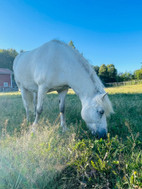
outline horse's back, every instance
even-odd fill
[[[20,54],[15,58],[13,68],[16,82],[27,87],[31,88],[31,86],[37,86],[41,84],[50,85],[49,88],[51,88],[60,85],[67,85],[66,80],[68,69],[67,62],[69,63],[70,60],[69,55],[70,54],[69,50],[65,44],[61,42],[54,40],[45,44],[38,48],[31,51],[25,52]]]
[[[62,86],[68,86],[68,85],[72,87],[71,83],[73,79],[77,80],[79,72],[83,71],[82,72],[82,74],[87,74],[85,70],[79,62],[78,59],[81,56],[77,56],[77,52],[67,45],[62,42],[55,40],[53,40],[43,45],[38,48],[28,52],[23,53],[16,58],[14,62],[14,71],[16,80],[20,83],[28,88],[32,88],[32,86],[34,86],[33,88],[38,88],[39,85],[44,85],[49,89],[50,89]]]

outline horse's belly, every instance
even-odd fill
[[[49,89],[48,92],[56,91],[61,92],[59,91],[63,91],[69,88],[69,86],[67,85],[61,85],[63,86],[59,86],[52,88]]]
[[[32,82],[30,85],[30,83],[24,87],[26,88],[26,89],[32,92],[37,92],[38,90],[38,86],[36,84],[32,84]]]

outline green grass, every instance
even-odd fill
[[[66,116],[67,124],[69,129],[66,133],[62,133],[59,121],[58,98],[57,94],[51,94],[47,95],[44,105],[44,110],[42,114],[38,128],[34,134],[30,132],[30,124],[27,124],[25,118],[25,112],[20,95],[16,93],[0,94],[0,165],[0,189],[7,189],[11,188],[16,189],[52,189],[91,188],[103,189],[112,188],[142,188],[142,93],[141,95],[142,86],[139,84],[139,88],[135,86],[122,87],[107,89],[114,108],[115,113],[108,118],[108,130],[109,132],[107,140],[96,140],[87,129],[85,124],[80,115],[81,105],[78,97],[71,92],[67,95],[66,102]],[[31,116],[31,123],[33,120],[33,116]]]

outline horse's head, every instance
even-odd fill
[[[105,92],[104,94],[100,94],[95,96],[93,99],[89,100],[88,101],[88,102],[83,104],[81,114],[83,119],[86,123],[88,127],[91,131],[93,135],[97,136],[99,138],[106,138],[107,136],[107,126],[106,117],[109,113],[113,112],[113,110],[110,102]]]

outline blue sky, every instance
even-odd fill
[[[0,0],[0,48],[3,49],[13,48],[20,52],[21,49],[30,50],[37,47],[50,40],[55,39],[61,40],[67,43],[72,40],[77,48],[91,64],[99,66],[103,64],[114,64],[118,71],[119,72],[123,72],[127,71],[132,72],[141,67],[142,57],[142,0]]]

